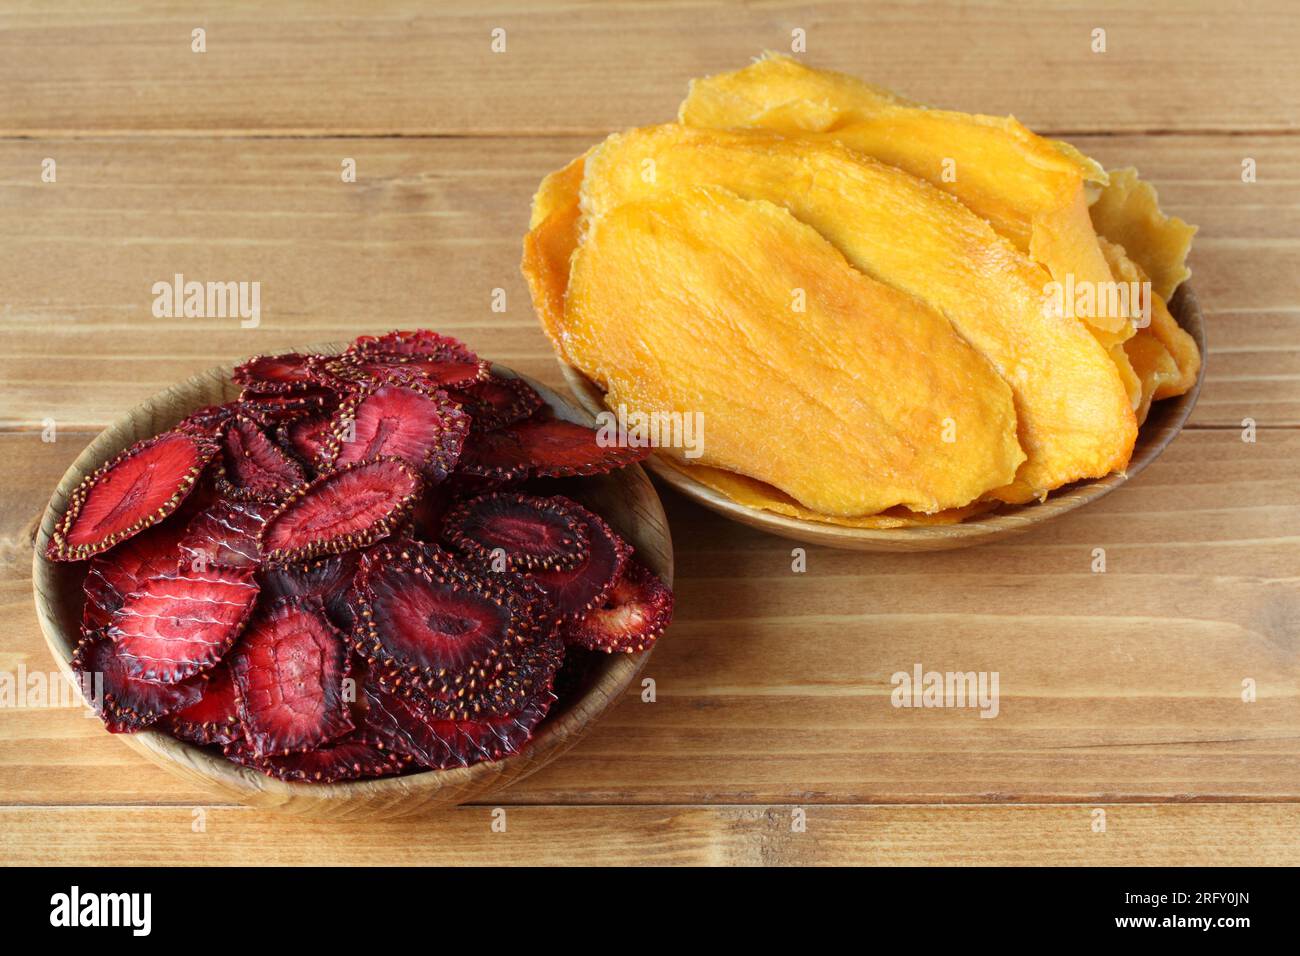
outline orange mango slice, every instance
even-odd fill
[[[1134,168],[1111,171],[1108,182],[1090,209],[1091,219],[1099,233],[1112,242],[1123,246],[1128,257],[1148,275],[1155,293],[1167,302],[1179,285],[1191,275],[1185,262],[1196,228],[1176,217],[1170,217],[1161,212],[1156,191],[1150,183],[1140,180]]]

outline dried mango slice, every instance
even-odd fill
[[[1107,181],[1103,168],[1070,146],[1040,137],[1012,118],[926,108],[844,74],[809,68],[787,56],[769,56],[741,70],[693,81],[678,116],[683,124],[707,128],[764,128],[783,133],[833,139],[856,151],[906,171],[956,197],[1037,262],[1043,263],[1057,282],[1107,282],[1112,280],[1087,211],[1088,193]],[[1100,331],[1103,344],[1109,347],[1131,336],[1133,327],[1123,309],[1085,318]]]
[[[975,515],[986,513],[997,506],[996,502],[979,501],[959,508],[952,508],[931,514],[923,514],[899,507],[871,515],[843,516],[826,515],[810,510],[776,488],[756,479],[712,466],[687,464],[673,459],[663,459],[674,469],[743,506],[765,510],[785,516],[846,527],[882,530],[909,527],[955,524]]]
[[[571,259],[579,244],[580,214],[575,193],[571,204],[558,207],[528,232],[524,240],[524,252],[521,267],[529,287],[535,310],[543,330],[561,357],[569,360],[563,344],[563,319]]]
[[[1108,353],[1081,323],[1051,310],[1044,292],[1051,278],[965,206],[910,174],[859,155],[834,142],[786,138],[769,132],[704,130],[669,124],[611,136],[588,158],[582,188],[582,212],[595,222],[622,204],[699,184],[717,185],[747,199],[764,199],[781,205],[827,238],[858,270],[927,302],[947,317],[959,334],[987,357],[1011,387],[1016,403],[1020,442],[1028,456],[1014,483],[993,493],[1004,501],[1023,502],[1078,479],[1099,477],[1126,466],[1136,437],[1136,422],[1128,394]],[[563,346],[572,355],[572,342],[566,338]]]
[[[771,202],[743,200],[723,189],[689,188],[622,205],[593,220],[574,259],[564,319],[563,346],[580,370],[607,391],[606,404],[644,414],[703,415],[704,431],[700,461],[760,478],[816,512],[847,516],[869,514],[900,504],[925,513],[962,505],[1011,480],[1024,456],[1018,444],[1011,393],[988,362],[958,336],[939,312],[855,270],[817,232]],[[685,449],[662,447],[660,455],[684,458]]]
[[[1136,413],[1139,423],[1145,422],[1157,389],[1166,388],[1179,379],[1178,368],[1169,350],[1147,329],[1143,329],[1123,345],[1140,383],[1140,400]]]
[[[1185,262],[1196,228],[1179,218],[1167,216],[1160,210],[1156,191],[1150,183],[1140,180],[1134,168],[1110,171],[1108,184],[1090,208],[1091,219],[1097,231],[1108,240],[1124,247],[1128,256],[1150,276],[1153,290],[1167,302],[1179,284],[1191,276]]]

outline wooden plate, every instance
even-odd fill
[[[116,736],[155,763],[210,792],[215,799],[321,817],[352,818],[391,817],[480,798],[541,768],[574,744],[601,713],[615,702],[638,675],[649,656],[649,651],[633,655],[611,655],[602,659],[577,696],[558,702],[523,752],[499,761],[443,771],[431,771],[390,778],[323,785],[284,782],[236,765],[218,756],[154,730]],[[33,570],[36,611],[47,642],[62,671],[71,678],[70,658],[79,635],[86,564],[51,562],[44,557],[46,546],[69,494],[88,472],[134,442],[170,428],[193,409],[234,399],[240,390],[231,382],[232,366],[212,369],[151,398],[108,427],[81,454],[61,480],[45,512],[36,541]],[[572,495],[600,514],[635,547],[639,557],[671,586],[673,578],[673,557],[669,527],[657,494],[643,469],[633,466],[609,475],[574,480]],[[528,379],[560,418],[591,425],[590,416],[538,383]],[[510,370],[495,365],[496,373],[514,375]]]
[[[1096,480],[1078,482],[1052,492],[1045,502],[1014,506],[1008,505],[958,524],[891,529],[859,529],[789,517],[739,504],[652,455],[646,464],[661,480],[689,498],[736,521],[781,536],[805,542],[845,549],[906,552],[955,549],[1000,539],[1101,498],[1144,470],[1180,432],[1197,400],[1205,372],[1207,349],[1203,318],[1195,293],[1186,285],[1178,290],[1169,305],[1171,313],[1196,342],[1202,359],[1197,381],[1185,395],[1155,402],[1139,433],[1127,471]],[[602,391],[579,371],[560,361],[565,380],[581,405],[593,415],[605,410]]]

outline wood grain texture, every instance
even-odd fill
[[[766,49],[790,50],[793,28],[806,31],[808,58],[823,67],[858,73],[922,102],[973,111],[1016,115],[1031,126],[1070,131],[1294,129],[1300,80],[1293,63],[1300,27],[1288,0],[1232,5],[1153,0],[1144,3],[898,2],[726,3],[702,0],[657,4],[578,0],[544,3],[511,0],[371,2],[280,0],[271,14],[260,4],[241,2],[196,11],[183,2],[84,2],[52,9],[40,0],[9,3],[0,21],[0,130],[39,134],[48,131],[260,131],[377,134],[613,130],[651,116],[670,117],[692,77],[734,68]],[[207,29],[207,53],[191,53],[191,30]],[[1091,52],[1093,29],[1106,29],[1106,53]],[[506,30],[506,52],[492,53],[492,29]]]
[[[985,807],[954,806],[840,807],[505,807],[505,832],[492,832],[493,807],[459,808],[429,819],[372,824],[362,829],[244,810],[191,807],[161,808],[0,808],[0,862],[99,866],[171,864],[182,858],[210,865],[485,865],[943,865],[1190,865],[1211,858],[1222,866],[1294,865],[1300,857],[1300,806],[1267,804],[1231,807],[1125,805]],[[1093,832],[1094,809],[1105,810],[1106,832]],[[791,826],[795,809],[805,812],[805,831],[796,833]]]
[[[5,199],[5,229],[0,236],[0,316],[7,344],[0,356],[0,427],[33,428],[49,417],[66,427],[104,426],[126,408],[211,364],[309,341],[343,340],[359,332],[428,325],[459,336],[488,355],[563,392],[563,380],[534,318],[519,264],[530,198],[541,177],[590,145],[590,136],[531,139],[396,140],[119,140],[0,142],[0,193]],[[1203,226],[1192,252],[1193,283],[1205,312],[1210,349],[1204,390],[1190,424],[1239,426],[1245,416],[1265,425],[1300,425],[1300,242],[1300,158],[1288,137],[1077,137],[1076,143],[1109,164],[1135,164],[1156,183],[1169,210]],[[243,330],[236,319],[158,319],[151,314],[152,286],[180,272],[189,279],[261,282],[262,325]],[[40,162],[46,155],[58,160],[58,183],[40,183]],[[1239,163],[1247,156],[1258,161],[1259,182],[1242,184]],[[359,182],[340,182],[340,161],[357,159]],[[506,312],[492,312],[493,289],[505,290]]]

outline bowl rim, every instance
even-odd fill
[[[1046,499],[1018,505],[1002,504],[990,512],[949,525],[923,525],[886,529],[856,528],[793,517],[742,504],[696,480],[655,453],[644,463],[657,477],[683,495],[727,517],[782,536],[831,546],[892,548],[926,544],[959,547],[981,543],[1024,531],[1046,520],[1074,510],[1107,495],[1147,468],[1182,430],[1197,401],[1205,378],[1207,348],[1204,318],[1197,295],[1187,282],[1178,288],[1167,306],[1180,327],[1195,339],[1201,358],[1195,382],[1185,394],[1154,402],[1146,421],[1140,426],[1135,450],[1124,472],[1114,472],[1103,477],[1075,482],[1050,492]],[[606,410],[599,387],[557,353],[556,358],[567,384],[579,403],[591,415]]]
[[[443,770],[425,770],[389,777],[331,783],[285,781],[248,768],[155,729],[113,735],[164,769],[204,783],[245,804],[275,807],[295,802],[300,810],[365,799],[385,799],[405,807],[423,794],[425,807],[449,805],[480,797],[522,779],[556,758],[576,742],[590,725],[619,699],[646,664],[654,647],[640,653],[609,655],[596,679],[557,717],[544,720],[523,751],[497,760]],[[80,562],[52,562],[45,557],[46,546],[72,489],[96,466],[138,439],[131,436],[138,420],[177,420],[201,405],[193,403],[193,393],[203,388],[229,388],[235,364],[212,367],[150,396],[110,423],[84,448],[64,473],[44,509],[35,539],[32,570],[34,602],[45,642],[64,676],[77,684],[70,657],[80,635],[68,635],[51,611],[59,588],[54,580],[60,569]],[[673,583],[674,565],[671,532],[659,495],[639,464],[612,473],[615,479],[645,485],[640,499],[651,504],[663,545],[642,556],[670,587]],[[492,372],[519,378],[535,388],[559,418],[592,426],[594,420],[585,410],[534,379],[494,362]],[[332,343],[277,350],[290,351],[339,352],[346,346]],[[441,793],[454,799],[438,800]]]

